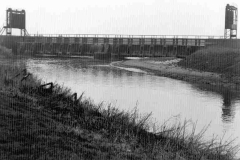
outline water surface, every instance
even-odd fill
[[[121,110],[132,110],[136,105],[140,113],[151,113],[154,120],[161,124],[170,118],[178,121],[191,120],[197,123],[197,131],[200,131],[204,127],[211,123],[209,128],[206,133],[205,138],[209,139],[214,135],[218,135],[219,138],[224,135],[225,139],[238,137],[240,134],[240,95],[234,91],[227,89],[198,85],[191,84],[183,81],[147,74],[138,70],[132,70],[130,71],[119,68],[111,67],[109,62],[104,62],[86,59],[72,59],[68,60],[58,59],[27,59],[27,65],[28,69],[44,81],[49,82],[56,82],[70,88],[74,92],[80,93],[85,92],[85,97],[89,97],[97,104],[98,104],[104,101],[106,104],[110,103]],[[239,138],[236,142],[240,144]]]

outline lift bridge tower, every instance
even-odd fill
[[[6,35],[10,35],[11,37],[12,33],[12,29],[20,29],[20,35],[22,36],[26,36],[28,34],[26,28],[26,14],[25,10],[13,10],[10,8],[6,10],[6,26],[4,26],[0,32],[0,34],[3,34],[5,30],[6,34]]]
[[[227,4],[225,12],[225,21],[224,38],[227,39],[236,39],[237,37],[237,29],[238,13],[238,8],[235,6]]]

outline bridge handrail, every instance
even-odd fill
[[[168,38],[191,39],[224,39],[224,36],[220,36],[204,35],[131,35],[113,34],[31,34],[28,36],[33,37],[73,37],[71,38],[78,37],[86,37],[107,38]]]

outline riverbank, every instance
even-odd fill
[[[233,159],[233,155],[236,148],[231,146],[231,143],[218,144],[217,141],[207,142],[203,141],[204,131],[198,134],[194,132],[187,134],[186,129],[190,122],[173,126],[163,125],[153,132],[148,132],[151,127],[148,123],[149,114],[140,118],[136,108],[131,112],[120,111],[112,106],[106,107],[100,105],[94,105],[91,101],[73,93],[69,90],[54,83],[52,88],[39,87],[45,82],[41,82],[32,75],[24,78],[28,71],[23,71],[24,67],[14,66],[5,64],[0,66],[0,135],[1,159],[175,159],[173,160],[182,159],[199,159],[203,160],[210,159]]]
[[[235,78],[230,79],[226,76],[224,74],[213,72],[206,71],[202,71],[198,69],[182,66],[178,63],[184,60],[178,58],[172,57],[160,57],[158,58],[154,58],[134,59],[126,60],[118,62],[113,62],[112,65],[116,67],[133,68],[137,68],[147,72],[151,74],[156,74],[154,75],[169,77],[175,79],[182,80],[194,83],[205,84],[207,84],[215,86],[221,86],[230,88],[238,90],[240,87],[240,77],[238,76],[233,77]]]

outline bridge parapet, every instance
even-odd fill
[[[177,38],[179,37],[170,38],[164,37],[166,38],[160,37],[140,37],[136,36],[124,37],[100,37],[94,36],[96,37],[90,37],[89,35],[84,37],[79,36],[75,37],[68,37],[60,36],[54,37],[34,36],[28,36],[24,37],[24,42],[39,43],[49,43],[70,44],[101,44],[122,45],[149,45],[176,46],[205,46],[205,41],[209,39],[202,39],[196,38],[198,39],[190,38]]]

